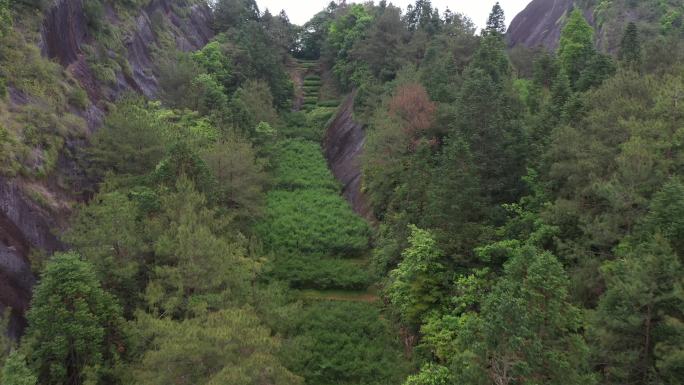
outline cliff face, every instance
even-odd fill
[[[114,84],[105,84],[97,79],[87,62],[84,47],[95,42],[90,34],[83,6],[83,0],[57,0],[52,8],[47,11],[43,26],[43,54],[61,64],[70,71],[87,92],[91,103],[86,118],[91,129],[98,127],[104,114],[101,104],[102,100],[113,101],[125,92],[134,91],[152,98],[157,94],[158,86],[153,55],[153,50],[163,37],[156,32],[153,19],[161,20],[167,27],[178,50],[185,51],[193,51],[202,47],[214,36],[210,27],[211,11],[204,3],[182,6],[171,0],[152,0],[134,19],[132,29],[127,31],[123,42],[130,71],[118,71]],[[114,9],[107,5],[105,11],[106,23],[118,24],[122,22]]]
[[[51,230],[57,225],[48,212],[30,200],[26,199],[18,181],[11,181],[0,177],[0,312],[4,312],[6,306],[13,308],[10,326],[10,334],[17,338],[24,326],[23,315],[28,306],[31,296],[31,290],[35,281],[28,260],[28,256],[32,249],[39,249],[49,253],[61,249],[61,244],[53,234]]]
[[[91,130],[98,128],[104,115],[107,102],[112,102],[126,92],[133,91],[153,98],[157,93],[158,88],[153,52],[162,39],[171,39],[179,50],[189,51],[201,48],[213,37],[210,27],[211,11],[205,4],[187,4],[183,1],[165,0],[153,0],[134,16],[131,28],[126,29],[123,44],[129,71],[117,71],[115,81],[106,83],[98,79],[86,59],[86,46],[96,43],[88,27],[82,0],[57,0],[44,14],[42,40],[39,44],[43,55],[61,64],[81,85],[87,93],[90,102],[86,110],[78,112],[87,122]],[[50,210],[30,199],[26,185],[30,183],[39,184],[40,189],[61,197],[59,201],[68,202],[73,200],[68,191],[58,191],[53,181],[65,175],[77,176],[80,172],[76,162],[63,155],[54,174],[42,181],[30,182],[17,178],[12,179],[0,177],[0,313],[7,307],[13,308],[9,334],[15,337],[20,335],[24,326],[23,314],[28,307],[35,278],[32,273],[28,257],[32,252],[42,251],[50,253],[64,248],[55,235],[59,230],[60,224],[68,212],[68,206]],[[122,22],[115,9],[105,8],[106,23],[116,24]],[[66,148],[71,149],[85,145],[83,141],[70,141],[67,137]],[[166,34],[161,36],[155,24],[164,23]],[[13,98],[13,103],[24,104],[31,102],[20,98]]]
[[[336,179],[342,183],[343,187],[342,194],[351,205],[356,213],[370,220],[374,219],[369,204],[361,189],[362,178],[361,165],[361,158],[365,137],[363,126],[353,120],[354,92],[346,97],[341,105],[337,114],[327,129],[323,147],[325,156]]]
[[[682,28],[681,1],[667,2],[656,0],[610,0],[532,0],[526,8],[513,19],[507,33],[507,39],[509,46],[523,45],[532,49],[541,46],[554,51],[558,46],[561,32],[568,12],[575,8],[580,9],[588,21],[594,28],[597,48],[605,52],[612,53],[617,52],[625,29],[628,23],[633,22],[637,24],[642,41],[647,41],[669,31]]]
[[[558,46],[563,19],[567,12],[573,9],[574,4],[574,0],[533,0],[522,12],[515,16],[511,23],[507,33],[507,38],[510,46],[523,45],[530,48],[535,48],[541,46],[554,51]]]
[[[540,46],[552,51],[557,50],[560,38],[561,30],[563,29],[565,17],[576,5],[574,0],[534,0],[521,12],[515,16],[506,34],[509,46],[513,47],[517,45],[521,45],[531,48],[535,48]],[[584,13],[584,17],[588,20],[590,24],[594,24],[593,11],[589,8],[584,8],[580,7]]]

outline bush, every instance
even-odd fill
[[[7,95],[7,87],[6,80],[2,77],[0,77],[0,99],[6,97]]]
[[[100,0],[91,0],[83,2],[83,9],[89,29],[90,28],[95,31],[99,31],[102,26],[102,22],[104,19],[104,6]]]
[[[89,101],[87,93],[81,88],[75,85],[71,91],[68,96],[68,100],[69,104],[79,109],[85,109],[88,105]]]
[[[290,190],[299,189],[318,189],[329,190],[336,194],[339,190],[339,185],[330,172],[322,155],[320,146],[316,143],[302,140],[286,140],[279,143],[274,150],[274,156],[276,167],[274,172],[275,178],[275,183],[278,188]]]
[[[272,250],[282,253],[315,253],[354,256],[358,256],[368,249],[369,245],[370,230],[366,222],[354,214],[349,204],[333,191],[317,189],[307,189],[294,191],[272,191],[268,194],[266,216],[265,220],[257,226],[257,231],[264,243]]]
[[[355,261],[339,259],[326,258],[314,255],[285,255],[277,257],[272,266],[269,275],[274,278],[289,283],[290,287],[301,289],[310,289],[329,290],[333,289],[344,290],[364,290],[372,284],[373,278],[368,269]]]
[[[312,128],[312,130],[322,133],[335,112],[335,108],[325,107],[321,107],[319,102],[319,107],[316,108],[310,111],[307,116],[308,126]],[[321,137],[322,140],[322,134]]]
[[[340,105],[340,101],[338,100],[327,100],[323,101],[319,101],[318,104],[320,107],[324,107],[335,108],[339,106]]]
[[[306,379],[308,385],[351,384],[380,385],[401,383],[408,370],[406,363],[403,359],[401,344],[386,321],[382,317],[379,309],[372,304],[347,302],[321,302],[311,306],[302,314],[299,327],[301,333],[290,346],[283,356],[291,360],[289,367]]]

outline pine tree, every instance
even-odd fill
[[[453,125],[456,131],[450,135],[460,135],[468,144],[478,171],[484,195],[494,203],[517,201],[521,186],[520,178],[524,172],[523,163],[525,155],[524,145],[526,141],[516,116],[511,108],[511,98],[508,84],[507,60],[493,54],[477,54],[470,67],[466,70],[457,106],[458,110],[457,119]],[[488,36],[483,39],[500,40],[494,36]],[[489,47],[480,48],[489,51]]]
[[[150,248],[145,242],[143,223],[138,220],[141,214],[137,203],[121,192],[108,192],[104,191],[95,196],[89,205],[82,206],[72,220],[72,226],[62,238],[92,264],[104,288],[115,294],[127,312],[132,311],[139,301],[138,294],[143,288],[138,280],[145,258]],[[156,194],[148,190],[138,189],[131,192],[131,196],[148,193],[155,202]]]
[[[104,127],[93,136],[93,146],[90,151],[93,164],[93,170],[96,175],[103,174],[107,171],[112,171],[120,175],[141,175],[151,172],[164,155],[165,141],[162,132],[162,123],[152,110],[147,109],[145,102],[138,98],[131,97],[125,99],[118,103],[115,110],[108,115],[104,122]]]
[[[476,245],[481,227],[478,223],[485,217],[486,203],[482,197],[481,188],[471,153],[467,143],[460,137],[452,134],[438,158],[438,164],[433,170],[432,183],[428,192],[427,214],[423,217],[423,222],[434,229],[439,242],[450,255],[467,255]]]
[[[558,52],[558,56],[561,68],[565,71],[573,86],[579,79],[582,73],[588,65],[595,52],[593,40],[594,36],[594,31],[584,17],[579,9],[575,9],[569,15],[568,20],[561,33]]]
[[[161,313],[185,316],[200,313],[205,309],[221,309],[233,303],[244,303],[248,292],[248,282],[255,267],[246,257],[243,237],[231,230],[229,220],[220,218],[215,210],[208,208],[206,198],[196,190],[192,182],[182,175],[175,185],[175,191],[161,197],[161,206],[159,214],[148,225],[149,229],[156,237],[154,248],[156,265],[151,268],[149,281],[144,293],[144,297],[150,308]],[[235,234],[232,238],[228,234]]]
[[[120,351],[124,349],[121,328],[122,321],[120,308],[111,296],[101,288],[91,265],[83,261],[76,253],[64,253],[54,255],[45,268],[39,285],[35,288],[31,307],[27,314],[28,327],[24,342],[29,353],[28,359],[31,367],[36,373],[41,384],[50,385],[80,385],[88,381],[109,378]]]
[[[594,383],[587,361],[588,349],[579,331],[581,326],[580,311],[570,303],[567,276],[562,265],[555,256],[528,244],[522,245],[516,241],[506,241],[493,247],[505,252],[510,259],[505,265],[505,275],[497,282],[483,301],[480,314],[466,313],[461,317],[458,342],[464,344],[462,353],[456,355],[471,367],[458,368],[457,383],[477,383],[471,380],[486,375],[493,384],[511,384],[582,385]]]
[[[486,24],[485,32],[490,35],[496,35],[500,36],[504,35],[506,31],[505,16],[504,12],[498,1],[493,7]]]
[[[9,356],[6,361],[2,371],[2,375],[0,376],[0,380],[3,385],[37,385],[37,378],[33,372],[28,367],[26,363],[26,357],[15,350]]]
[[[642,60],[641,51],[641,45],[639,39],[639,32],[635,22],[630,22],[627,27],[622,38],[620,46],[619,58],[629,69],[637,70],[640,68]]]
[[[629,243],[623,244],[618,251],[620,258],[605,264],[601,269],[606,282],[607,288],[590,320],[589,336],[595,342],[597,362],[601,363],[605,384],[637,383],[642,384],[668,383],[681,375],[681,363],[672,365],[672,359],[681,356],[681,346],[677,346],[684,338],[684,329],[681,325],[684,305],[684,294],[682,288],[684,273],[680,260],[663,237],[657,235],[633,245]]]
[[[147,315],[140,315],[136,323],[137,328],[150,343],[150,349],[145,352],[133,371],[134,383],[154,385],[165,385],[172,384],[182,385],[267,384],[290,385],[300,385],[304,382],[282,365],[277,355],[280,349],[280,342],[261,322],[254,312],[247,308],[243,309],[236,308],[218,311],[179,321]]]

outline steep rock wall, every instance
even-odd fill
[[[104,84],[97,79],[87,63],[83,48],[88,44],[93,44],[94,40],[89,31],[83,7],[83,0],[57,0],[51,8],[46,11],[42,34],[42,50],[44,55],[60,63],[71,72],[87,92],[91,103],[85,115],[91,129],[98,128],[105,113],[101,101],[114,101],[125,92],[134,91],[152,98],[158,93],[158,83],[152,49],[158,44],[161,37],[155,33],[153,18],[162,18],[170,28],[171,37],[180,51],[193,51],[202,47],[214,36],[211,27],[211,11],[206,4],[187,5],[181,16],[177,11],[182,8],[172,0],[153,0],[134,18],[133,29],[126,31],[123,44],[126,50],[126,58],[131,70],[129,74],[121,72],[116,74],[115,84]],[[114,9],[106,8],[106,23],[117,24],[121,23]]]
[[[205,4],[183,5],[183,1],[165,0],[152,0],[135,18],[132,30],[128,30],[123,42],[131,72],[127,75],[121,72],[116,74],[116,83],[104,84],[95,77],[85,58],[83,47],[94,42],[88,28],[82,0],[56,0],[50,8],[45,11],[40,47],[43,54],[61,64],[79,81],[88,94],[90,105],[86,111],[81,112],[91,130],[95,130],[101,125],[107,102],[112,102],[126,92],[133,91],[153,98],[158,92],[158,84],[154,61],[153,50],[161,37],[156,35],[152,20],[161,17],[169,28],[173,40],[180,51],[192,51],[202,47],[214,36],[210,27],[211,11]],[[29,304],[35,279],[32,273],[28,257],[33,251],[40,250],[50,253],[63,248],[55,234],[64,218],[64,210],[50,211],[31,200],[23,187],[24,183],[21,179],[0,178],[0,312],[9,307],[13,308],[10,326],[10,336],[19,337],[25,324],[23,315]],[[80,174],[77,163],[65,156],[60,156],[57,174],[75,176]],[[113,9],[107,8],[106,13],[106,22],[115,24],[121,21]],[[68,142],[65,147],[73,149],[87,144],[83,142]],[[54,176],[43,182],[42,189],[51,190],[50,179],[58,179]],[[27,103],[17,96],[15,103]],[[58,194],[70,194],[67,190]]]
[[[535,48],[540,46],[555,51],[558,47],[561,32],[566,15],[575,7],[575,0],[532,0],[522,12],[515,16],[510,25],[507,34],[507,40],[510,46],[522,45],[531,48]],[[584,15],[592,25],[594,22],[593,13],[591,9],[583,9]]]
[[[31,296],[31,290],[35,280],[33,276],[28,258],[29,253],[35,248],[50,252],[61,249],[61,244],[51,232],[57,225],[48,212],[25,197],[24,193],[17,181],[0,178],[0,313],[8,306],[12,308],[12,314],[10,326],[10,334],[16,338],[20,334],[24,326],[23,314],[28,307]]]
[[[327,128],[323,145],[325,156],[335,177],[343,186],[342,194],[351,205],[356,213],[372,221],[373,215],[367,200],[362,190],[362,180],[361,159],[365,138],[363,126],[353,120],[353,113],[355,92],[347,96],[339,108],[338,112]]]

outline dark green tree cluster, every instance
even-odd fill
[[[579,9],[567,13],[558,52],[529,52],[535,59],[510,61],[503,39],[505,27],[501,6],[495,6],[483,34],[477,38],[468,23],[442,21],[442,29],[424,39],[427,50],[417,53],[415,63],[404,63],[394,79],[380,88],[369,88],[361,115],[369,124],[364,160],[364,187],[380,221],[373,261],[385,278],[384,293],[397,319],[419,340],[414,350],[424,362],[423,369],[405,383],[454,384],[679,383],[682,333],[681,246],[677,241],[678,227],[680,158],[678,144],[681,105],[676,95],[682,81],[679,63],[649,71],[646,64],[661,41],[646,41],[635,23],[627,25],[615,59],[597,49],[595,33]],[[411,39],[420,38],[420,23],[404,27]],[[421,14],[412,7],[409,21]],[[442,32],[454,38],[448,42],[441,39]],[[530,65],[524,72],[513,65]],[[662,63],[671,62],[661,53]]]
[[[657,2],[612,1],[595,4],[594,18],[604,27],[596,33],[579,8],[566,14],[557,52],[506,49],[504,9],[497,2],[481,34],[465,16],[437,10],[429,0],[418,0],[404,12],[385,1],[357,4],[333,2],[302,28],[292,26],[285,13],[260,12],[255,0],[220,0],[212,4],[216,38],[195,53],[167,52],[159,62],[160,102],[127,95],[111,106],[82,161],[92,179],[100,182],[87,203],[79,204],[61,238],[69,250],[35,262],[38,277],[25,334],[17,345],[0,336],[1,383],[31,385],[140,384],[365,384],[452,385],[681,384],[684,338],[684,196],[682,144],[684,121],[681,12],[665,1],[645,17],[642,11]],[[372,226],[352,211],[327,165],[320,144],[341,92],[355,91],[354,119],[365,124],[362,190],[375,216]],[[16,74],[10,86],[40,101],[49,100],[35,85],[57,69],[41,61],[39,53],[19,50],[17,29],[7,28],[16,8],[0,0],[0,41],[0,62],[14,49],[14,65],[0,68],[1,77]],[[12,145],[19,135],[51,155],[40,168],[56,164],[60,137],[47,135],[61,121],[37,107],[26,111],[26,125],[0,128],[0,149],[11,148],[4,160],[38,153]],[[103,22],[104,2],[92,1],[85,7],[90,29],[101,38],[113,33]],[[626,6],[638,20],[620,29],[619,48],[609,30],[615,10]],[[39,79],[29,84],[17,58],[23,58]],[[64,84],[54,96],[59,99],[77,88]],[[305,99],[292,104],[293,84]],[[132,10],[141,3],[118,4]]]

